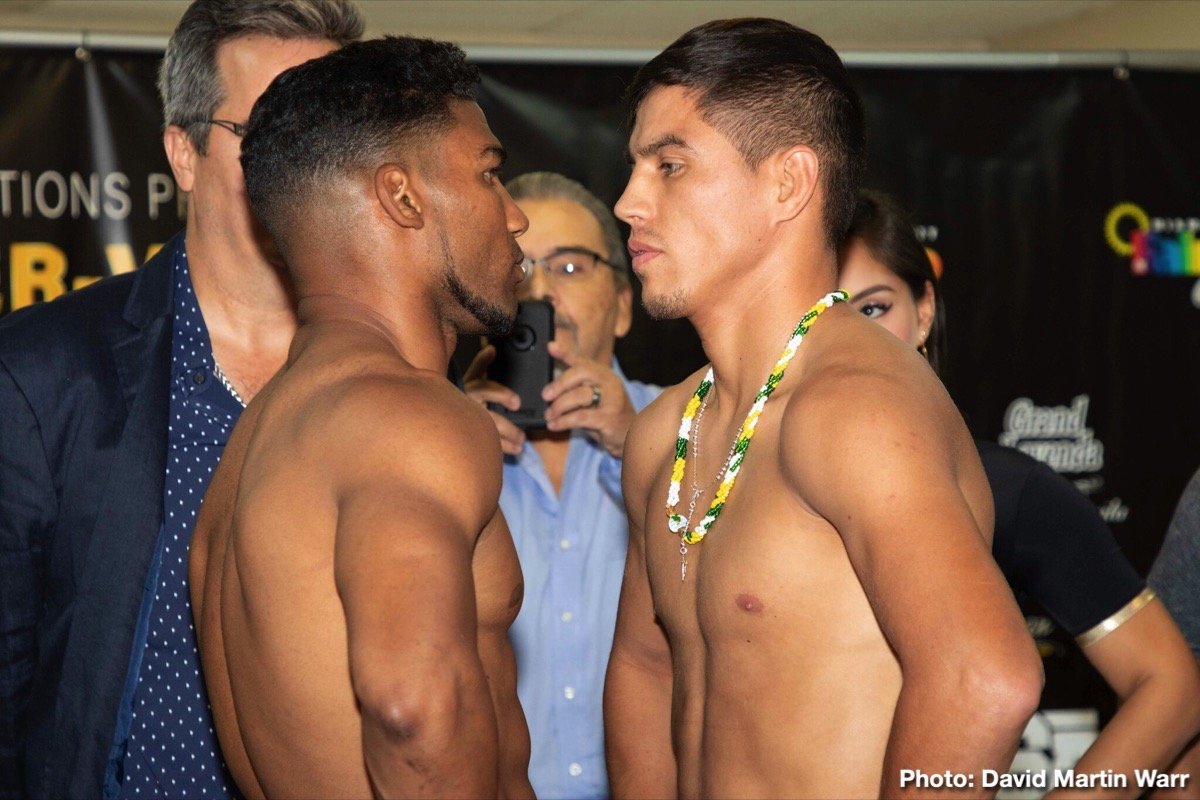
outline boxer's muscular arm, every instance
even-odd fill
[[[802,495],[837,529],[881,628],[899,660],[903,679],[884,762],[882,796],[903,794],[898,784],[900,769],[978,774],[985,768],[1006,771],[1018,744],[1021,731],[1036,706],[1041,688],[1040,663],[1015,602],[988,549],[991,517],[978,521],[959,484],[965,473],[983,481],[981,467],[961,464],[962,457],[976,458],[960,419],[941,388],[890,376],[859,375],[832,381],[784,425],[784,452],[792,454],[787,466]]]
[[[350,479],[339,485],[335,576],[346,617],[352,685],[361,710],[364,758],[375,793],[380,796],[431,797],[495,797],[497,792],[497,722],[478,648],[472,556],[478,534],[494,511],[499,488],[499,449],[495,432],[481,413],[464,417],[456,406],[410,397],[383,403],[379,414],[359,413],[357,420],[377,420],[375,428],[343,439],[357,447]]]
[[[645,559],[645,538],[642,521],[647,515],[648,487],[652,474],[653,459],[647,457],[641,443],[657,432],[644,416],[635,420],[627,441],[622,479],[629,521],[629,543],[613,644],[605,681],[604,708],[606,754],[611,791],[614,798],[664,798],[676,796],[677,768],[672,748],[671,711],[673,676],[670,650],[665,633],[656,620]]]

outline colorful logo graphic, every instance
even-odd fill
[[[1131,273],[1137,275],[1200,276],[1200,241],[1196,240],[1200,228],[1200,217],[1151,218],[1139,205],[1127,202],[1115,206],[1108,214],[1104,222],[1104,234],[1109,245],[1118,255],[1130,257]]]

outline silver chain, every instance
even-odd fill
[[[214,368],[213,372],[222,385],[226,388],[237,402],[244,408],[248,405],[225,374],[218,362],[214,359]]]
[[[699,487],[697,479],[700,454],[700,439],[701,423],[709,398],[715,390],[715,383],[705,395],[698,410],[693,427],[694,431],[692,452],[693,466],[691,477],[691,496],[685,521],[690,525],[695,508],[700,496],[714,487],[727,470],[735,454],[738,438],[735,436],[726,460],[713,479],[703,488]]]

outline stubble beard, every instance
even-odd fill
[[[512,328],[516,318],[515,309],[511,311],[490,301],[468,288],[459,275],[444,228],[439,233],[443,265],[443,277],[445,285],[458,305],[468,312],[482,327],[482,333],[491,336],[505,336]],[[465,333],[474,333],[477,331],[461,331]]]
[[[686,296],[682,289],[676,288],[672,293],[664,295],[648,296],[644,292],[641,299],[644,309],[651,318],[657,320],[669,320],[678,319],[686,316]]]

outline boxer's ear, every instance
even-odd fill
[[[414,186],[410,172],[398,164],[390,163],[381,166],[376,170],[374,184],[376,197],[388,217],[402,227],[417,230],[424,226],[421,197]]]
[[[820,165],[816,154],[811,148],[801,145],[797,145],[772,156],[767,166],[772,170],[773,183],[777,188],[776,205],[778,219],[793,219],[810,206],[818,188]]]

